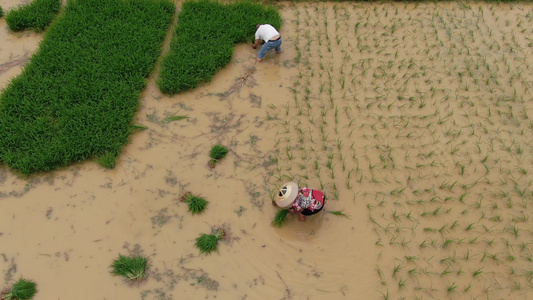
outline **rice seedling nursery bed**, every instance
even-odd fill
[[[172,94],[196,87],[203,82],[208,82],[214,76],[215,72],[228,64],[232,58],[235,44],[250,41],[254,38],[255,24],[271,24],[279,29],[282,23],[279,13],[272,7],[266,7],[260,4],[249,2],[238,2],[225,5],[214,1],[187,1],[183,5],[171,44],[171,48],[162,63],[158,85],[162,92]]]
[[[28,4],[9,11],[5,18],[10,30],[15,31],[19,31],[27,29],[32,29],[36,31],[43,31],[51,22],[59,11],[61,4],[61,0],[36,0]],[[2,14],[0,10],[0,17]]]
[[[138,105],[139,92],[145,87],[145,78],[150,74],[161,51],[161,46],[175,9],[171,1],[108,1],[90,0],[86,1],[69,1],[63,13],[47,31],[38,52],[34,54],[21,75],[14,79],[2,93],[0,100],[0,161],[26,174],[38,171],[46,171],[95,157],[100,158],[103,165],[112,167],[117,156],[127,142],[131,129],[131,121]]]

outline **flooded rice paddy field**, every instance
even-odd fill
[[[408,4],[342,3],[278,3],[284,21],[282,55],[269,54],[261,64],[254,63],[257,52],[248,45],[237,45],[232,62],[215,76],[213,81],[189,92],[173,96],[160,94],[152,77],[140,100],[141,105],[135,121],[149,128],[133,135],[114,170],[104,169],[94,162],[74,165],[63,170],[21,178],[3,165],[0,171],[0,250],[1,289],[7,287],[21,276],[38,282],[37,299],[508,299],[532,299],[533,295],[533,209],[533,93],[533,4],[433,3]],[[328,200],[324,211],[302,223],[293,215],[281,229],[269,225],[277,209],[270,202],[277,187],[288,180],[325,191]],[[12,33],[1,18],[0,22],[0,89],[17,76],[43,36],[32,32]],[[109,274],[113,258],[136,252],[150,257],[149,279],[133,286]],[[194,246],[195,238],[219,226],[229,234],[213,255],[201,255]],[[192,216],[178,199],[186,191],[200,194],[210,202],[205,213]],[[207,167],[209,148],[219,142],[231,151],[213,170]],[[5,12],[22,1],[0,0]],[[188,115],[188,119],[166,123],[169,115]],[[349,217],[337,216],[326,211],[341,211]]]

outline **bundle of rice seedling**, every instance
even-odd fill
[[[211,158],[208,164],[211,168],[214,168],[216,164],[220,159],[224,158],[229,151],[225,146],[218,144],[217,144],[213,146],[212,147],[210,151],[210,158]]]
[[[208,201],[204,198],[197,195],[195,195],[190,192],[186,192],[181,198],[182,203],[183,202],[188,203],[189,211],[193,214],[198,214],[204,211],[208,203]]]
[[[12,287],[10,291],[4,292],[4,295],[0,299],[6,300],[10,300],[14,299],[21,300],[30,299],[34,296],[37,291],[36,287],[36,283],[30,280],[20,278]]]
[[[273,226],[280,227],[285,223],[287,215],[288,215],[289,211],[289,209],[281,209],[279,210],[278,210],[274,218],[271,223]]]
[[[136,281],[144,279],[147,276],[146,271],[147,266],[148,258],[143,257],[139,256],[130,256],[132,257],[124,256],[119,254],[119,258],[115,259],[111,265],[112,269],[111,274],[123,276],[131,281]]]
[[[213,234],[203,234],[199,237],[196,240],[195,246],[200,249],[200,254],[209,254],[213,251],[217,250],[218,242],[220,240],[224,238],[225,237],[225,233],[223,229],[217,229],[217,231]]]

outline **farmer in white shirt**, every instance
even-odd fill
[[[256,62],[260,62],[268,51],[272,49],[276,49],[275,50],[278,55],[281,51],[281,45],[282,41],[279,33],[272,25],[268,24],[256,24],[255,43],[251,46],[255,49],[260,43],[262,39],[265,42],[259,51],[258,56]]]

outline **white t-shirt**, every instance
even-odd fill
[[[255,39],[260,39],[264,40],[265,43],[269,41],[273,36],[279,35],[279,33],[272,25],[268,24],[262,24],[264,25],[260,25],[255,34]]]

